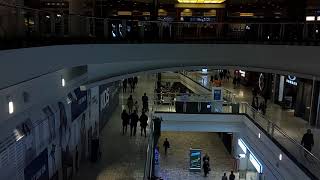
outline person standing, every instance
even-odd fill
[[[146,138],[146,128],[148,124],[148,118],[144,111],[143,111],[141,116],[140,117],[140,121],[141,133],[141,137],[143,133],[143,130]]]
[[[131,76],[129,79],[128,77],[128,82],[130,89],[131,94],[132,93],[132,89],[131,89],[133,82],[133,78]]]
[[[130,124],[130,136],[133,136],[131,135],[135,136],[136,134],[137,123],[139,119],[139,118],[136,111],[134,111],[130,116],[130,121],[131,119]]]
[[[310,128],[309,130],[308,128],[307,133],[304,134],[302,139],[301,141],[301,145],[303,145],[303,146],[307,151],[303,152],[305,153],[304,154],[306,158],[308,153],[306,152],[309,151],[310,153],[314,144],[314,140],[313,135]]]
[[[136,88],[138,81],[138,77],[136,75],[133,80]]]
[[[129,123],[130,118],[128,114],[125,109],[124,109],[121,115],[122,120],[122,124],[123,128],[122,127],[123,136],[126,132],[127,134],[127,127]]]
[[[143,112],[147,112],[148,110],[148,97],[145,92],[143,97],[142,95],[143,109],[142,108]]]
[[[168,138],[166,138],[163,144],[163,146],[165,150],[165,155],[167,155],[167,149],[170,148],[170,144],[168,140],[166,139]]]
[[[222,180],[228,180],[227,175],[226,177],[226,173],[224,173],[223,177],[222,175]]]
[[[127,85],[127,79],[124,79],[122,83],[123,87],[123,93],[126,93]]]
[[[134,103],[133,100],[133,99],[131,94],[127,100],[127,104],[129,112],[130,113],[132,113]]]
[[[139,110],[139,106],[138,101],[135,101],[134,108],[134,110],[138,111],[137,112],[138,114]]]
[[[235,180],[235,174],[234,176],[233,171],[231,171],[231,174],[229,176],[229,180]]]

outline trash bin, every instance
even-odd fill
[[[233,103],[232,106],[232,113],[239,113],[239,103]]]

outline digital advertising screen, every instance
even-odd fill
[[[190,170],[201,170],[201,149],[190,149]]]

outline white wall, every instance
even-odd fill
[[[103,73],[98,76],[109,77],[113,74],[134,72],[143,70],[175,67],[198,66],[217,66],[222,67],[227,66],[234,67],[248,67],[260,69],[260,71],[265,71],[276,70],[281,74],[289,73],[290,74],[301,74],[312,75],[320,77],[320,63],[318,54],[320,47],[308,46],[263,45],[217,44],[116,44],[93,44],[89,45],[71,45],[40,47],[0,51],[0,87],[3,88],[11,85],[49,72],[53,72],[68,67],[90,64],[104,64],[95,68],[103,69]]]

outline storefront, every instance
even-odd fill
[[[296,101],[297,96],[298,88],[300,85],[300,79],[299,79],[295,76],[287,75],[289,76],[277,75],[276,80],[275,97],[275,103],[276,103],[282,106],[282,108],[287,109],[295,109]]]

